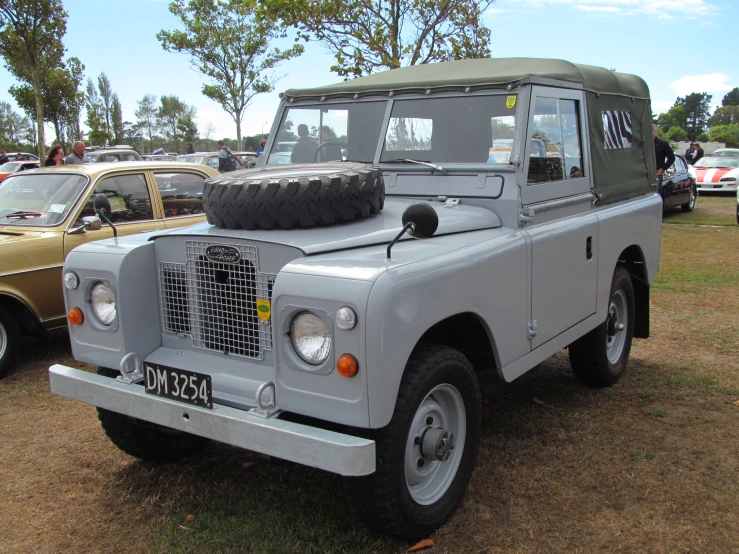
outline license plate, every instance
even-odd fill
[[[212,409],[212,387],[211,376],[190,371],[163,366],[156,364],[145,363],[145,389],[147,393],[168,398],[185,403]]]

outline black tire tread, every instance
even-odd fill
[[[427,344],[417,347],[408,363],[401,382],[392,421],[384,428],[371,431],[366,435],[376,441],[376,473],[367,476],[344,479],[344,491],[356,516],[367,524],[387,534],[409,540],[418,540],[424,538],[434,529],[439,527],[453,514],[462,498],[461,494],[443,516],[430,525],[420,526],[406,518],[402,508],[402,491],[398,488],[406,486],[404,478],[399,484],[397,475],[404,475],[404,457],[397,455],[397,447],[405,445],[407,429],[405,422],[411,420],[415,412],[414,398],[423,387],[424,381],[432,368],[448,361],[458,362],[475,384],[474,412],[477,416],[467,423],[468,434],[467,441],[471,449],[468,453],[472,461],[466,468],[461,464],[455,482],[465,490],[471,476],[478,448],[480,423],[480,393],[473,367],[463,354],[449,347],[433,344]]]
[[[304,228],[352,221],[379,213],[384,208],[385,188],[381,171],[375,166],[357,163],[342,163],[341,171],[337,171],[336,163],[326,164],[326,174],[320,174],[321,164],[292,165],[290,170],[300,170],[303,166],[311,177],[269,179],[269,172],[275,172],[274,167],[251,169],[211,179],[206,182],[203,194],[204,208],[208,222],[219,228],[254,230]]]
[[[0,379],[10,372],[20,348],[21,335],[19,327],[11,312],[4,307],[0,305],[0,324],[2,324],[5,330],[7,338],[7,347],[5,353],[0,361]]]
[[[162,432],[158,426],[144,422],[139,421],[125,415],[101,408],[97,408],[99,420],[108,438],[121,450],[134,457],[147,461],[157,463],[169,463],[178,461],[191,455],[203,449],[209,441],[205,438],[185,433],[168,434]],[[98,374],[113,378],[119,375],[119,371],[102,367],[98,367]]]
[[[634,328],[634,293],[630,275],[624,267],[617,267],[614,273],[609,299],[609,303],[618,287],[619,282],[625,280],[627,303],[630,302],[627,332],[627,339],[620,361],[615,370],[608,360],[606,343],[607,329],[607,323],[604,322],[569,346],[569,354],[570,364],[574,374],[580,381],[589,386],[600,387],[611,386],[619,380],[627,363],[631,346]]]

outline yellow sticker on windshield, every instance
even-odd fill
[[[507,96],[506,101],[506,106],[509,110],[515,107],[517,100],[517,95],[510,95],[512,96]]]
[[[257,298],[256,303],[257,311],[258,315],[262,321],[269,321],[271,313],[271,309],[270,300],[258,299]]]

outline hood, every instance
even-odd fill
[[[301,228],[286,230],[256,230],[252,231],[220,229],[206,223],[183,228],[164,235],[158,235],[152,238],[174,235],[190,235],[220,237],[280,244],[295,247],[307,255],[388,243],[393,240],[402,228],[402,214],[408,206],[418,203],[426,203],[435,210],[439,218],[439,224],[435,236],[501,227],[501,221],[494,212],[480,207],[461,205],[446,207],[442,202],[430,202],[401,198],[386,198],[384,207],[380,214],[348,223],[316,227],[305,229]],[[409,240],[414,239],[407,234],[400,240]]]
[[[697,183],[712,183],[719,184],[722,179],[730,178],[739,179],[739,168],[724,167],[708,168],[690,166],[689,171],[696,178]]]
[[[0,226],[0,244],[18,243],[18,242],[36,238],[44,234],[43,232],[35,231],[27,231],[22,228],[13,228]]]

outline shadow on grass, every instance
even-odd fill
[[[161,517],[144,538],[154,552],[335,553],[403,552],[409,545],[374,532],[355,519],[341,491],[341,477],[290,463],[274,464],[241,450],[214,443],[205,452],[185,462],[163,466],[135,462],[113,475],[112,491],[106,490],[113,514],[116,495],[132,496],[135,504],[154,504]],[[558,464],[566,467],[565,452],[571,448],[581,449],[578,459],[600,458],[602,449],[625,453],[626,463],[645,460],[646,454],[629,444],[634,438],[610,428],[613,418],[629,418],[647,427],[656,419],[670,421],[670,410],[663,407],[682,402],[693,393],[706,397],[718,396],[723,401],[728,392],[693,368],[666,368],[633,360],[624,378],[613,388],[599,389],[583,387],[571,374],[566,354],[561,353],[509,385],[497,383],[488,373],[480,376],[483,397],[483,431],[475,478],[458,515],[438,533],[449,552],[464,551],[467,538],[454,532],[455,526],[464,525],[481,509],[505,514],[509,505],[521,501],[521,490],[508,478],[523,461],[555,472]],[[533,505],[549,501],[532,498]],[[502,517],[495,525],[505,526],[506,520]]]

